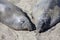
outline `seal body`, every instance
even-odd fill
[[[60,0],[40,0],[35,6],[33,13],[34,14],[37,14],[35,15],[34,15],[36,28],[36,31],[42,33],[40,32],[44,32],[53,27],[60,22]]]
[[[33,30],[32,24],[33,25],[34,25],[30,20],[26,13],[21,10],[22,9],[18,7],[9,2],[5,0],[0,0],[0,22],[8,26],[13,29],[18,30]]]

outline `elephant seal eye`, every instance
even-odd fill
[[[23,24],[25,21],[22,21]]]

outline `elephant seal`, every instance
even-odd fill
[[[25,12],[24,13],[22,9],[9,2],[6,0],[0,0],[0,22],[15,30],[29,30],[30,31],[35,30],[35,26],[31,21],[27,14]]]
[[[34,8],[33,12],[35,20],[35,24],[36,22],[35,26],[36,24],[36,32],[42,33],[43,32],[47,31],[51,28],[53,27],[60,22],[60,0],[41,0],[38,2],[37,3]]]

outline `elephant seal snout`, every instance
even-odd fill
[[[25,12],[22,11],[21,8],[18,7],[9,2],[5,0],[0,0],[0,22],[8,26],[13,29],[18,30],[29,30],[30,31],[35,29],[36,28],[32,26],[35,24],[33,24]]]

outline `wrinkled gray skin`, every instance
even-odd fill
[[[13,29],[18,30],[29,30],[29,31],[33,30],[32,24],[33,26],[34,24],[33,25],[26,13],[21,10],[21,9],[9,2],[5,0],[0,0],[0,22],[8,26]]]
[[[37,19],[38,21],[36,27],[36,31],[41,33],[44,32],[53,27],[60,22],[60,0],[40,0],[39,4],[38,2],[36,6],[35,5],[36,12],[35,10],[36,15],[38,15]],[[40,13],[39,11],[40,9]],[[40,14],[42,15],[39,15]]]

